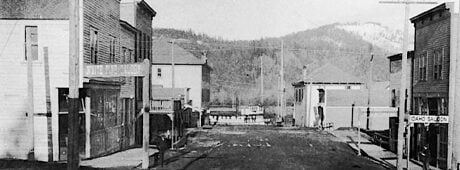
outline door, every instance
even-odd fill
[[[439,141],[440,143],[439,136],[439,124],[430,124],[429,126],[426,140],[430,151],[430,157],[431,155],[430,161],[430,165],[437,167],[438,165],[438,155]],[[440,111],[439,108],[439,98],[428,98],[428,103],[429,115],[439,115]]]

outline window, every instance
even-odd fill
[[[35,26],[26,26],[25,29],[25,42],[26,46],[25,51],[25,60],[27,60],[29,56],[33,59],[31,60],[38,60],[38,40],[37,27]]]
[[[135,62],[134,61],[133,54],[133,50],[129,49],[131,50],[128,50],[127,58],[129,63]]]
[[[90,63],[93,64],[97,64],[98,62],[98,31],[96,29],[92,28],[90,30]]]
[[[433,55],[433,79],[438,80],[442,79],[442,68],[444,52],[444,49],[440,50],[436,50]]]
[[[157,77],[160,78],[161,78],[162,74],[162,72],[161,68],[158,68],[157,71]]]
[[[115,63],[116,61],[115,54],[116,38],[112,36],[109,36],[109,62],[111,63]]]
[[[426,81],[427,79],[427,68],[426,70],[427,64],[428,52],[424,53],[419,56],[419,80],[422,81]]]
[[[303,89],[301,88],[297,88],[295,91],[295,101],[298,102],[302,102],[303,98]]]
[[[396,90],[394,89],[392,89],[391,94],[391,107],[396,107],[396,103],[397,99],[395,98],[397,98],[396,94]]]
[[[121,55],[123,55],[119,58],[121,58],[121,61],[119,62],[123,63],[127,63],[128,61],[127,62],[127,57],[128,49],[127,51],[126,47],[122,47],[122,51]]]
[[[319,103],[324,103],[325,101],[325,93],[324,89],[318,89],[319,95]]]

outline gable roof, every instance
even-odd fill
[[[152,62],[154,65],[157,64],[171,64],[171,51],[173,47],[174,53],[174,62],[175,64],[192,65],[202,65],[207,64],[200,59],[201,58],[196,57],[191,53],[186,50],[175,44],[171,48],[172,44],[170,43],[169,43],[167,39],[157,39],[152,41],[152,45],[153,57]]]
[[[345,72],[334,65],[329,63],[328,63],[315,70],[306,76],[304,79],[305,82],[318,83],[328,83],[326,84],[335,83],[361,83],[360,79],[346,72]]]

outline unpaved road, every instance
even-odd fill
[[[221,127],[215,127],[210,130],[201,130],[196,132],[189,142],[188,148],[202,153],[202,156],[191,162],[186,165],[184,169],[284,169],[323,169],[327,170],[332,169],[370,169],[374,170],[383,169],[385,168],[366,158],[357,156],[345,143],[341,142],[335,137],[326,132],[309,129],[302,129],[284,128],[264,126],[225,126]]]

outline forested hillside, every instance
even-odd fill
[[[292,102],[293,94],[292,83],[301,79],[302,67],[306,66],[308,74],[326,63],[331,63],[348,72],[361,78],[363,82],[367,81],[369,64],[372,54],[374,67],[373,72],[374,81],[381,81],[388,80],[388,61],[386,57],[397,52],[393,45],[400,42],[400,34],[376,23],[351,23],[346,24],[332,24],[275,38],[270,38],[248,41],[228,41],[208,36],[204,34],[197,34],[190,30],[186,31],[170,29],[154,29],[154,37],[158,37],[189,40],[188,44],[184,42],[178,44],[182,47],[197,55],[203,52],[207,53],[209,63],[213,69],[211,76],[211,98],[212,104],[230,104],[237,100],[244,104],[259,104],[260,98],[260,64],[261,56],[263,56],[264,78],[264,93],[266,105],[275,105],[277,101],[277,96],[280,92],[279,77],[281,57],[282,51],[284,56],[285,82],[288,104]],[[382,37],[378,39],[369,39],[369,37]],[[281,42],[284,42],[284,47],[281,51]],[[365,28],[371,28],[367,34]]]

